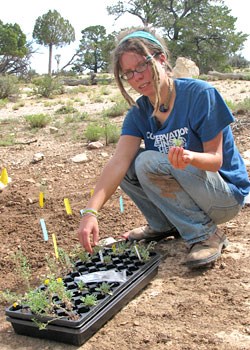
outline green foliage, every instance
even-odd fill
[[[235,55],[231,57],[230,57],[228,61],[228,64],[233,67],[236,68],[245,68],[250,67],[250,62],[247,60],[241,55]]]
[[[81,31],[82,37],[78,51],[76,60],[72,69],[73,70],[80,73],[84,72],[87,69],[95,73],[99,71],[107,71],[110,59],[110,53],[114,47],[114,36],[111,34],[107,35],[106,30],[104,26],[97,25],[88,27]]]
[[[127,101],[123,100],[125,99],[120,99],[122,100],[117,101],[113,106],[107,109],[104,109],[102,112],[102,116],[105,118],[109,118],[107,117],[113,118],[118,116],[122,116],[128,109],[129,106],[128,105]]]
[[[220,0],[190,0],[186,1],[180,0],[153,0],[149,1],[139,0],[133,0],[126,2],[117,1],[118,3],[107,8],[109,13],[116,16],[118,18],[127,13],[129,13],[139,18],[144,25],[160,29],[166,41],[170,51],[173,65],[178,56],[183,56],[192,59],[198,66],[201,73],[205,73],[210,70],[217,70],[222,71],[227,64],[228,58],[242,49],[248,35],[241,32],[236,32],[235,24],[237,19],[230,15],[231,10]]]
[[[51,120],[50,117],[44,114],[36,114],[32,115],[29,115],[25,116],[25,119],[29,124],[31,128],[42,128],[49,124],[50,120]]]
[[[246,112],[249,112],[250,108],[250,98],[248,97],[246,98],[242,101],[240,102],[236,105],[234,110],[237,111],[242,110]]]
[[[117,143],[120,136],[120,131],[121,133],[120,127],[119,127],[115,124],[110,122],[106,119],[104,122],[104,133],[106,144],[107,145],[111,143]]]
[[[25,35],[18,24],[4,24],[0,19],[0,55],[18,57],[22,57],[28,53],[28,50],[26,46],[26,37]]]
[[[6,136],[0,135],[0,146],[7,147],[13,145],[15,142],[15,136],[13,135],[8,135]]]
[[[13,303],[21,298],[21,295],[15,293],[7,289],[4,291],[0,291],[0,304]]]
[[[51,97],[54,94],[61,94],[64,92],[64,88],[62,82],[58,79],[53,79],[50,75],[46,75],[41,77],[36,78],[33,82],[36,87],[34,89],[34,93],[47,98]]]
[[[93,123],[89,123],[84,133],[84,135],[87,139],[87,141],[92,142],[100,140],[100,139],[103,134],[103,128],[100,124],[96,122],[91,122]]]
[[[49,66],[48,73],[51,74],[52,47],[62,47],[75,41],[75,33],[74,29],[68,20],[64,19],[56,10],[52,11],[50,10],[45,14],[37,18],[33,31],[33,37],[38,44],[49,47]]]
[[[18,81],[17,77],[13,76],[5,75],[7,76],[0,76],[0,99],[4,99],[12,97],[17,97],[19,93],[19,88]]]
[[[157,243],[152,241],[146,246],[143,244],[134,245],[132,249],[132,250],[137,256],[137,251],[139,254],[139,256],[142,261],[145,262],[149,260],[150,260],[150,254],[154,248],[156,244]]]
[[[103,282],[100,286],[100,287],[95,288],[95,290],[100,292],[101,294],[105,295],[109,294],[107,295],[112,295],[113,293],[111,289],[111,285],[106,282]]]
[[[72,105],[68,104],[65,106],[63,106],[56,110],[55,113],[56,114],[67,114],[74,113],[78,112],[77,109],[75,109]]]
[[[21,278],[22,282],[28,288],[26,289],[30,289],[30,288],[31,269],[29,263],[26,257],[23,253],[21,249],[21,247],[16,253],[14,256],[15,268],[16,273],[19,278]]]
[[[86,295],[87,296],[81,298],[80,300],[82,301],[85,306],[90,307],[95,306],[97,303],[97,299],[96,295],[92,294],[90,294]]]

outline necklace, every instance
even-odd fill
[[[165,103],[160,105],[159,107],[159,111],[163,113],[164,113],[168,112],[169,108],[170,101],[172,96],[173,90],[173,85],[172,80],[169,79],[168,84],[168,90],[167,101]]]

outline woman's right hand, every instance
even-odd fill
[[[81,220],[80,222],[80,226],[78,232],[78,237],[81,244],[89,253],[93,253],[93,251],[92,247],[97,245],[99,240],[99,229],[98,222],[96,217],[92,215],[84,215]],[[92,234],[92,239],[91,237]]]

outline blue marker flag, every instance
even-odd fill
[[[45,241],[48,241],[48,234],[45,223],[44,219],[40,219],[41,229],[42,227],[43,236]]]
[[[123,199],[121,195],[120,198],[120,210],[122,214],[124,212]]]

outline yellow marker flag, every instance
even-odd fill
[[[72,212],[68,198],[65,198],[64,201],[64,206],[65,204],[66,211],[68,215],[72,215]]]
[[[9,180],[7,170],[6,168],[3,168],[1,175],[0,180],[3,184],[5,186],[8,184]]]
[[[54,233],[52,233],[52,237],[54,248],[56,259],[60,258],[59,257],[57,245],[56,237]]]
[[[90,197],[92,197],[94,192],[94,189],[91,189],[90,192]]]
[[[39,204],[42,209],[44,205],[44,196],[43,192],[40,192],[39,195]]]

